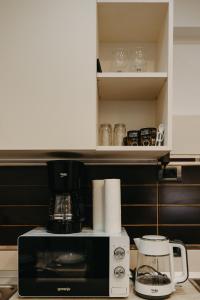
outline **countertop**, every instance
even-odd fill
[[[183,284],[178,286],[177,287],[176,292],[175,292],[167,299],[172,300],[200,300],[200,294],[193,286],[193,285],[188,281]],[[17,282],[16,273],[8,272],[0,272],[0,284],[16,284]],[[131,300],[140,300],[143,298],[140,298],[134,294],[133,289],[131,284],[130,294],[129,297],[124,299]],[[10,300],[14,300],[25,299],[30,300],[30,298],[26,298],[24,297],[22,298],[18,296],[18,293],[15,293],[10,299]],[[66,298],[54,298],[54,300],[58,299],[59,300],[64,299],[66,300]],[[41,298],[37,298],[35,297],[31,299],[40,300],[41,300]],[[95,299],[100,299],[98,298],[88,298],[92,300]],[[100,298],[103,299],[109,299],[107,298]],[[77,298],[71,298],[74,300]],[[114,298],[117,299],[121,299],[119,298]],[[78,298],[79,300],[82,298]],[[47,299],[49,298],[44,298]]]
[[[178,286],[176,292],[169,297],[168,299],[171,300],[200,300],[200,294],[193,286],[189,281],[186,281],[182,286]],[[143,298],[140,298],[133,293],[133,289],[130,293],[129,297],[124,299],[131,300],[140,300]],[[30,298],[20,298],[16,292],[10,299],[11,300],[28,299],[30,300]],[[56,298],[59,300],[64,299],[66,300],[66,298]],[[41,300],[41,298],[33,298],[36,300],[36,299]],[[100,299],[98,298],[88,298],[91,299]],[[117,299],[123,299],[121,298],[114,298]],[[77,298],[73,298],[73,300],[75,299]],[[104,298],[101,298],[101,299],[105,299]],[[108,299],[109,298],[105,298],[106,299]],[[54,299],[56,299],[55,297]],[[78,299],[80,300],[80,298]],[[112,297],[111,299],[113,299]]]
[[[200,294],[193,286],[188,280],[187,282],[182,285],[183,286],[178,286],[176,292],[170,296],[169,300],[200,300]],[[124,298],[128,300],[134,300],[139,299],[141,300],[141,298],[140,298],[133,293],[133,289],[132,289],[128,298]],[[10,299],[11,300],[28,299],[30,300],[30,298],[20,298],[16,292]],[[65,298],[57,298],[58,300],[63,299],[67,299]],[[91,300],[94,299],[98,299],[96,298],[90,298]],[[33,298],[35,299],[39,299],[41,300],[41,298]],[[77,298],[73,298],[73,300],[75,299]],[[104,298],[101,298],[101,299],[105,299]],[[109,298],[105,298],[106,299],[108,299]],[[54,299],[56,299],[55,297]],[[80,300],[80,298],[78,299]]]

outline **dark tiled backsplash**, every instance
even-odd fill
[[[188,244],[200,244],[200,166],[182,166],[182,183],[158,183],[158,166],[154,165],[90,165],[86,167],[86,175],[83,184],[83,191],[85,207],[86,225],[92,225],[92,204],[91,179],[116,178],[120,178],[122,185],[122,223],[126,228],[131,238],[131,243],[133,243],[133,238],[147,234],[160,234],[168,236],[171,239],[179,239]],[[2,166],[0,169],[0,245],[15,245],[19,235],[37,226],[45,225],[48,217],[48,205],[50,197],[50,193],[48,189],[47,168],[44,166]]]
[[[190,205],[195,204],[200,205],[200,184],[194,185],[182,184],[170,185],[166,184],[168,185],[160,185],[159,188],[159,195],[160,203],[163,204],[170,205],[175,204],[173,205],[180,204],[186,204]]]

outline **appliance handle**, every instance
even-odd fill
[[[186,281],[187,280],[189,276],[188,263],[187,251],[185,245],[181,243],[177,242],[170,242],[171,249],[171,253],[172,259],[173,260],[173,252],[173,248],[179,248],[181,252],[182,271],[182,274],[178,276],[175,276],[174,274],[174,284],[182,283]],[[173,261],[171,262],[173,266]]]

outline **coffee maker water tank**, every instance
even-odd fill
[[[48,170],[48,174],[49,188],[51,192],[51,198],[49,206],[49,219],[47,229],[50,232],[63,234],[64,233],[72,233],[81,231],[81,224],[82,220],[81,211],[81,193],[80,189],[81,185],[81,179],[83,175],[83,171],[84,165],[82,162],[70,160],[56,160],[47,162]]]

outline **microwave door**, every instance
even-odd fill
[[[21,296],[97,296],[109,296],[109,237],[69,237],[56,237],[52,238],[46,237],[27,237],[21,240],[19,244],[19,291]]]

